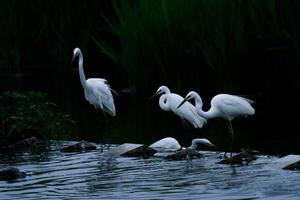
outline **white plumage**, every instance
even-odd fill
[[[242,116],[246,116],[255,114],[255,111],[251,104],[254,103],[253,101],[240,96],[225,94],[219,94],[214,97],[211,101],[211,108],[206,112],[202,110],[203,103],[201,98],[196,92],[192,91],[187,94],[187,95],[183,101],[182,101],[178,107],[180,108],[180,106],[184,105],[184,103],[190,99],[194,99],[195,101],[196,110],[199,115],[207,119],[220,117],[229,121],[230,121],[237,117]]]
[[[182,148],[181,147],[181,146],[175,138],[169,137],[167,137],[157,141],[149,146],[150,147],[158,151],[176,151]]]
[[[158,151],[159,152],[163,152],[176,151],[182,149],[184,149],[175,138],[170,137],[166,137],[148,146]],[[188,148],[196,150],[198,144],[203,144],[209,146],[214,146],[210,141],[204,138],[197,138],[192,140],[191,144],[192,145]]]
[[[95,106],[95,108],[99,108],[101,109],[112,116],[116,115],[115,107],[113,97],[111,92],[112,90],[105,79],[99,78],[91,78],[86,80],[84,73],[83,66],[83,57],[80,49],[79,48],[75,48],[73,52],[73,61],[76,56],[79,56],[79,72],[81,83],[84,89],[84,92],[86,100],[91,104]]]
[[[178,116],[183,120],[185,120],[189,122],[196,128],[200,128],[206,123],[206,119],[197,114],[195,107],[191,103],[187,102],[182,105],[178,110],[177,107],[184,99],[184,98],[177,94],[173,93],[170,92],[169,88],[165,86],[160,86],[155,94],[156,95],[162,94],[159,99],[159,105],[162,110],[167,111],[171,111]]]
[[[195,105],[197,113],[201,116],[207,119],[214,118],[222,118],[228,121],[228,127],[231,134],[232,138],[230,146],[231,156],[232,154],[232,148],[234,137],[234,132],[231,123],[232,120],[237,117],[242,116],[254,115],[255,113],[255,109],[250,105],[255,102],[253,101],[240,96],[225,94],[219,94],[214,97],[211,101],[211,108],[207,111],[206,112],[202,110],[203,104],[202,100],[198,93],[192,91],[187,94],[185,98],[180,104],[178,107],[179,108],[184,105],[187,100],[194,99],[195,101]],[[226,152],[225,151],[224,158],[226,154]]]

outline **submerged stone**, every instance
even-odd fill
[[[21,171],[17,168],[13,167],[3,167],[5,168],[0,168],[0,180],[14,180],[20,178],[22,178],[26,176],[26,173]]]
[[[89,142],[82,140],[84,141],[81,141],[77,143],[71,145],[63,148],[62,149],[63,152],[79,152],[84,151],[95,150],[97,148],[96,144]]]
[[[32,137],[25,139],[13,144],[9,145],[8,148],[20,148],[32,145],[36,145],[34,144],[38,143],[39,140],[35,137]]]
[[[290,154],[292,155],[289,155],[282,157],[278,159],[273,162],[273,166],[277,166],[275,167],[280,168],[287,170],[299,170],[300,168],[300,155],[296,155]]]
[[[298,162],[293,163],[282,168],[282,169],[289,170],[299,170],[300,168],[300,161],[296,161]]]
[[[257,159],[257,157],[251,154],[246,151],[242,151],[244,152],[241,152],[233,156],[222,160],[216,163],[219,164],[230,164],[232,165],[237,164],[241,164],[241,165],[245,163],[247,164],[248,163],[252,161]]]
[[[104,152],[105,157],[106,156],[114,156],[112,157],[119,156],[136,157],[140,157],[147,158],[154,155],[157,151],[143,144],[128,143],[124,143],[124,144],[118,146],[109,150],[110,151]]]
[[[260,151],[253,149],[243,148],[242,147],[241,152],[246,152],[252,155],[256,155],[260,154]]]
[[[193,149],[190,149],[186,148],[188,149],[183,149],[176,151],[176,152],[165,157],[165,159],[170,160],[180,160],[187,159],[188,155],[191,159],[196,158],[202,157],[201,156],[202,154],[197,151]]]

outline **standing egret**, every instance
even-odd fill
[[[171,111],[181,118],[183,121],[187,121],[191,123],[195,128],[200,128],[206,123],[206,119],[197,114],[195,106],[188,102],[184,103],[178,110],[177,107],[184,99],[184,98],[177,94],[173,93],[170,92],[169,88],[165,86],[161,86],[153,96],[157,95],[162,94],[159,99],[159,105],[162,110],[167,111]]]
[[[95,106],[95,108],[99,108],[101,109],[112,116],[116,115],[115,107],[113,97],[111,92],[112,90],[108,84],[107,85],[107,80],[100,78],[90,78],[86,80],[84,73],[83,66],[83,57],[80,49],[79,48],[75,48],[73,52],[73,56],[72,61],[76,58],[75,57],[79,56],[79,70],[80,80],[83,87],[86,100],[91,104]]]
[[[192,91],[187,94],[185,98],[180,104],[178,107],[179,108],[187,101],[191,99],[195,99],[195,105],[197,113],[203,117],[207,119],[214,118],[221,118],[225,119],[228,123],[229,132],[231,133],[232,138],[230,148],[231,154],[232,156],[232,148],[234,137],[234,133],[231,122],[234,118],[241,116],[255,115],[255,109],[250,105],[255,102],[253,101],[243,97],[233,95],[225,94],[219,94],[212,98],[211,103],[211,108],[207,111],[206,112],[202,110],[203,103],[201,98],[196,92]],[[225,157],[227,152],[226,151],[224,155]]]

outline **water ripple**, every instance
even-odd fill
[[[27,177],[16,181],[6,182],[0,181],[0,199],[95,199],[213,199],[263,199],[267,198],[278,199],[298,199],[300,194],[299,173],[274,168],[271,164],[277,157],[262,156],[257,160],[247,166],[232,166],[215,164],[219,159],[215,152],[204,152],[205,157],[194,160],[190,163],[184,161],[167,161],[160,158],[143,159],[119,157],[109,159],[96,150],[82,153],[64,153],[58,150],[67,143],[59,143],[55,142],[43,151],[16,152],[9,154],[0,154],[0,166],[16,166],[27,173]]]

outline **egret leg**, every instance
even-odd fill
[[[233,146],[234,140],[234,133],[233,128],[231,123],[232,122],[228,120],[227,123],[228,129],[230,133],[231,138],[230,147],[230,158],[232,155]],[[227,152],[226,150],[223,156],[224,157],[226,157]]]
[[[104,116],[107,121],[107,117],[105,112],[104,111],[103,109],[102,111]]]
[[[181,119],[182,123],[184,127],[184,128],[189,129],[189,125],[182,117]]]
[[[189,164],[191,161],[191,149],[189,148],[187,148],[186,155],[186,160]]]

